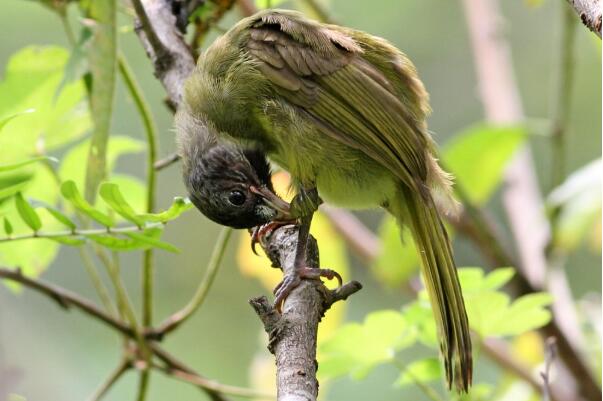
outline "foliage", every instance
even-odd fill
[[[400,311],[390,310],[382,310],[369,313],[362,324],[356,323],[348,323],[339,328],[331,338],[320,346],[322,358],[320,373],[322,378],[331,378],[349,374],[353,379],[363,379],[378,365],[390,365],[401,369],[400,376],[394,384],[401,387],[411,384],[440,381],[442,377],[440,362],[432,356],[412,361],[405,360],[403,351],[419,343],[432,349],[432,355],[438,351],[436,329],[426,292],[422,289],[417,300],[403,307]],[[501,289],[514,275],[513,268],[499,268],[485,275],[483,268],[459,268],[459,277],[463,290],[469,321],[476,338],[516,336],[543,326],[550,321],[551,315],[547,308],[552,303],[552,297],[545,293],[528,294],[513,301]]]

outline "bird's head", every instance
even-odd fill
[[[289,204],[278,197],[274,192],[272,185],[270,168],[263,153],[255,150],[242,150],[230,144],[219,144],[208,149],[199,157],[188,161],[188,167],[184,171],[184,180],[189,192],[191,201],[207,217],[217,223],[236,228],[251,228],[275,220],[286,219],[289,213]]]

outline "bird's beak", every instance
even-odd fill
[[[264,186],[260,187],[250,186],[250,191],[255,194],[261,197],[267,205],[275,210],[277,214],[275,221],[287,221],[292,219],[290,208],[290,204],[279,197],[269,189]]]

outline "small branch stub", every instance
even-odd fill
[[[602,19],[602,5],[601,0],[567,0],[578,15],[583,24],[600,38],[601,38]]]
[[[250,304],[261,319],[265,330],[269,336],[268,350],[275,355],[277,370],[277,401],[316,401],[319,386],[316,376],[318,366],[316,355],[318,325],[327,310],[337,301],[343,300],[363,288],[359,282],[352,281],[335,290],[328,290],[320,280],[303,280],[299,287],[293,290],[285,302],[280,315],[265,296],[250,299]],[[293,225],[276,229],[262,245],[275,266],[280,266],[284,274],[293,273],[298,231]],[[318,249],[314,238],[310,238],[307,250],[309,267],[318,267]]]

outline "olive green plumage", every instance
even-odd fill
[[[436,319],[449,385],[466,392],[471,382],[472,370],[471,341],[466,313],[450,244],[439,213],[456,208],[451,195],[450,177],[438,166],[434,142],[427,130],[425,118],[429,112],[428,96],[410,60],[401,52],[384,40],[366,33],[338,26],[321,24],[292,11],[268,10],[243,20],[215,42],[200,58],[196,69],[186,83],[183,107],[178,117],[187,123],[178,125],[231,140],[244,146],[258,147],[268,153],[271,159],[289,171],[296,186],[317,187],[322,198],[338,206],[357,208],[384,206],[401,224],[409,227],[420,252],[423,276]],[[179,135],[190,137],[190,132]]]

